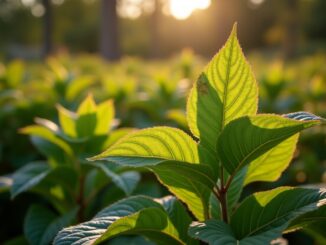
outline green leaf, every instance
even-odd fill
[[[199,239],[211,245],[237,245],[239,244],[235,238],[231,229],[229,225],[219,220],[208,220],[204,222],[193,222],[190,227],[189,230],[189,235],[197,239]]]
[[[30,135],[40,137],[56,145],[62,149],[66,153],[70,156],[74,155],[73,154],[73,151],[69,145],[64,141],[57,136],[50,130],[49,129],[42,126],[32,125],[33,126],[28,126],[21,129],[20,130],[21,133]]]
[[[77,110],[77,115],[79,116],[84,115],[91,114],[96,112],[96,105],[94,100],[92,94],[89,94],[85,99],[79,106]]]
[[[73,138],[77,137],[76,126],[77,115],[75,113],[68,110],[60,105],[57,105],[57,107],[59,118],[59,122],[62,129],[64,133],[68,136]]]
[[[217,148],[220,159],[225,169],[232,175],[242,168],[290,137],[307,128],[320,124],[320,121],[316,120],[308,121],[300,121],[287,118],[283,116],[263,114],[262,115],[248,116],[236,119],[227,125],[220,135],[218,142],[218,148]]]
[[[137,130],[133,128],[118,128],[120,129],[115,129],[115,130],[110,132],[108,136],[108,138],[104,145],[105,145],[105,149],[109,148],[111,146],[123,137]]]
[[[124,166],[139,167],[147,167],[153,170],[158,176],[161,182],[168,187],[170,191],[187,204],[190,209],[198,219],[203,220],[208,213],[208,205],[210,190],[216,182],[217,178],[216,169],[213,169],[209,164],[214,162],[208,151],[201,147],[189,136],[182,131],[177,129],[165,127],[156,127],[154,128],[141,130],[133,133],[125,137],[103,153],[90,160],[108,160]]]
[[[281,187],[273,190],[257,193],[250,196],[242,202],[231,218],[230,224],[236,238],[242,242],[241,244],[267,244],[274,239],[280,237],[282,233],[288,226],[291,221],[304,213],[315,210],[320,206],[326,204],[326,191],[321,189],[308,189],[285,187]]]
[[[258,88],[252,71],[244,56],[237,38],[236,29],[236,24],[233,29],[225,45],[211,61],[200,76],[191,91],[188,99],[187,108],[187,118],[189,126],[193,134],[200,139],[201,143],[207,147],[211,152],[215,152],[218,137],[224,126],[234,119],[246,115],[252,115],[256,114],[258,101]]]
[[[66,92],[66,96],[67,100],[72,102],[84,91],[92,85],[95,81],[94,77],[90,76],[80,76],[78,77],[72,81],[71,82],[68,87]]]
[[[163,198],[157,199],[158,202],[161,203],[175,227],[178,231],[180,239],[186,242],[187,245],[192,245],[198,244],[198,242],[188,236],[188,228],[192,221],[185,207],[173,196],[168,196]]]
[[[145,238],[141,236],[133,236],[127,235],[129,236],[120,236],[115,238],[111,240],[110,240],[109,244],[112,245],[120,245],[124,244],[133,245],[154,245],[156,244],[152,242]]]
[[[24,232],[30,244],[41,245],[47,245],[51,243],[57,233],[63,228],[71,223],[75,217],[77,213],[77,209],[73,209],[73,210],[60,217],[46,207],[39,205],[32,205],[29,209],[25,218],[24,227]]]
[[[98,238],[94,244],[99,244],[104,241],[110,239],[119,235],[132,234],[138,234],[143,235],[158,244],[164,245],[169,244],[174,245],[186,244],[178,238],[178,232],[170,220],[165,212],[160,208],[146,208],[136,213],[119,219],[112,224],[100,238]]]
[[[77,175],[75,171],[71,168],[66,166],[60,166],[55,168],[51,168],[45,163],[36,162],[28,164],[17,171],[15,173],[13,176],[13,184],[11,190],[11,197],[14,198],[19,194],[26,191],[32,191],[36,193],[49,200],[54,207],[59,211],[63,213],[72,208],[75,204],[74,198],[77,187]],[[58,183],[58,178],[60,180]]]
[[[198,164],[200,163],[200,154],[197,143],[189,136],[179,129],[166,127],[156,127],[152,128],[140,130],[128,135],[122,139],[103,153],[90,159],[91,160],[100,160],[105,159],[114,161],[114,160],[118,159],[119,164],[124,158],[127,165],[130,160],[133,162],[133,166],[143,165],[143,161],[150,165],[155,165],[163,161],[177,161]]]
[[[64,165],[69,165],[70,160],[69,158],[61,148],[54,144],[40,137],[35,136],[31,136],[30,141],[31,139],[32,144],[36,147],[39,152],[45,156],[50,166],[57,167],[55,166]]]
[[[97,111],[97,107],[94,100],[92,95],[90,93],[86,98],[80,105],[77,110],[77,117],[75,126],[76,128],[77,136],[80,138],[86,137],[90,137],[94,135],[97,125],[97,114],[96,116]]]
[[[11,189],[11,197],[14,198],[19,194],[28,190],[34,187],[40,183],[50,172],[51,170],[49,166],[44,162],[37,162],[33,163],[30,163],[15,172],[13,176],[13,183]]]
[[[7,84],[10,88],[14,88],[19,86],[23,80],[24,76],[25,65],[24,64],[21,60],[15,60],[11,62],[10,62],[6,69],[6,76]]]
[[[318,226],[322,224],[326,224],[326,205],[320,207],[316,210],[306,213],[293,220],[287,228],[287,232],[291,232],[300,229],[309,229],[313,227],[314,226]]]
[[[104,172],[106,176],[112,179],[116,186],[123,190],[126,195],[131,195],[131,194],[135,189],[140,179],[140,175],[138,172],[134,171],[129,171],[119,174],[116,173],[110,170],[105,164],[97,163],[96,162],[96,166],[97,166]]]
[[[275,181],[279,178],[281,174],[288,166],[292,158],[296,148],[296,143],[298,139],[299,134],[296,134],[281,143],[265,153],[250,163],[246,177],[244,185],[257,181]],[[318,120],[323,121],[323,119],[317,116],[307,112],[296,112],[292,113],[283,115],[284,117],[301,121]]]
[[[163,211],[162,206],[158,203],[147,197],[139,196],[134,196],[129,198],[121,200],[98,213],[93,219],[87,222],[82,223],[78,225],[66,228],[59,232],[54,242],[55,245],[82,244],[87,244],[94,243],[98,238],[99,240],[109,227],[116,221],[123,217],[127,217],[147,208],[155,208]]]
[[[276,181],[280,177],[282,173],[289,165],[293,157],[296,148],[296,144],[299,136],[299,134],[295,134],[263,154],[251,162],[248,169],[247,173],[245,177],[244,185],[248,185],[250,183],[258,181],[265,181],[269,182]]]
[[[96,117],[97,119],[95,131],[95,135],[104,135],[108,133],[112,124],[114,118],[115,112],[112,100],[109,100],[102,103],[97,106]]]

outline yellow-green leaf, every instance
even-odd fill
[[[246,115],[256,115],[258,98],[258,91],[256,81],[249,65],[244,56],[237,38],[236,29],[235,24],[230,36],[225,45],[211,61],[200,76],[191,91],[188,99],[187,108],[187,118],[189,126],[193,134],[200,139],[201,143],[214,152],[216,151],[217,138],[224,126],[234,119]]]
[[[214,163],[214,159],[207,150],[198,145],[193,139],[182,131],[174,128],[164,127],[155,127],[153,128],[141,130],[130,134],[119,141],[106,151],[98,156],[91,159],[94,160],[106,160],[118,163],[118,164],[131,167],[147,167],[154,171],[162,183],[168,187],[170,191],[187,204],[189,208],[199,220],[203,220],[208,212],[208,204],[210,191],[217,179],[217,171],[212,166]]]
[[[305,129],[321,123],[320,118],[315,116],[312,120],[308,119],[306,121],[290,119],[285,116],[281,116],[269,114],[260,114],[262,115],[250,116],[246,116],[235,120],[226,126],[220,135],[218,142],[218,151],[219,157],[222,162],[223,166],[231,175],[235,174],[238,170],[254,161],[256,159],[275,147],[292,136]],[[258,166],[256,168],[264,167],[264,165]]]

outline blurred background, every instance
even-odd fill
[[[17,57],[35,59],[50,53],[67,52],[74,54],[79,53],[98,53],[108,59],[115,59],[127,55],[137,56],[147,58],[156,58],[169,57],[187,47],[192,49],[197,54],[210,57],[215,53],[224,41],[234,21],[239,21],[239,35],[245,51],[260,50],[281,52],[286,58],[296,55],[310,53],[325,48],[326,29],[325,0],[214,0],[89,0],[0,0],[0,49],[2,58],[9,59]]]
[[[181,128],[189,133],[185,117],[186,98],[190,87],[211,57],[220,49],[230,32],[233,24],[237,21],[239,40],[256,76],[260,90],[259,112],[287,113],[304,109],[326,118],[326,0],[0,0],[0,176],[0,220],[6,220],[0,223],[0,244],[26,244],[23,226],[26,213],[31,204],[40,203],[51,206],[48,202],[33,193],[25,193],[11,200],[9,191],[12,184],[12,173],[31,162],[42,160],[50,161],[48,150],[36,143],[35,136],[29,137],[18,132],[20,128],[33,124],[36,117],[48,119],[56,123],[60,122],[56,108],[58,104],[75,111],[82,100],[91,92],[98,103],[113,98],[116,111],[115,128],[141,128],[157,125],[168,125]],[[282,185],[326,185],[326,129],[319,127],[302,133],[292,163],[276,183],[255,183],[245,188],[243,197],[255,191]],[[308,230],[285,235],[290,244],[326,244],[326,221]],[[159,197],[169,193],[147,172],[135,193]],[[115,193],[102,199],[86,218],[90,218],[98,211],[122,196]]]

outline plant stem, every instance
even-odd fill
[[[226,188],[225,190],[223,186],[220,192],[220,205],[221,209],[222,219],[225,223],[228,223],[228,218],[227,201],[227,195],[226,195],[227,193]]]
[[[84,197],[84,177],[85,176],[81,175],[79,181],[79,192],[76,200],[79,206],[78,215],[77,214],[78,222],[82,222],[84,217],[84,210],[85,206]]]
[[[228,219],[227,200],[227,193],[228,187],[225,187],[229,184],[224,185],[224,169],[222,164],[221,163],[220,170],[220,189],[216,188],[217,189],[216,196],[220,202],[221,213],[222,215],[222,220],[226,223],[228,223]],[[228,180],[230,180],[229,178]]]

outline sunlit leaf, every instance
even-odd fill
[[[215,153],[216,147],[218,137],[223,128],[233,119],[246,115],[252,115],[256,114],[258,101],[258,91],[256,82],[253,74],[243,54],[236,35],[236,25],[235,25],[230,36],[225,45],[210,62],[195,84],[188,99],[187,108],[187,117],[189,126],[193,134],[200,139],[201,143]]]
[[[170,191],[187,204],[190,209],[198,219],[202,220],[208,213],[208,202],[210,190],[216,181],[217,177],[216,172],[210,165],[214,160],[204,148],[198,147],[197,143],[189,136],[180,130],[166,127],[156,127],[149,129],[141,130],[126,136],[106,151],[98,156],[91,159],[94,160],[106,160],[115,162],[121,165],[133,167],[147,167],[153,170],[158,176],[161,182],[168,187]]]
[[[96,244],[101,241],[106,240],[120,234],[121,235],[130,233],[134,234],[141,234],[158,242],[161,237],[163,243],[167,241],[172,244],[184,244],[178,237],[178,232],[172,223],[161,205],[149,198],[140,196],[135,196],[120,201],[99,212],[92,220],[72,227],[66,228],[60,232],[55,239],[54,244],[56,245],[81,244]]]
[[[34,136],[40,137],[58,146],[59,147],[67,153],[67,154],[71,156],[73,155],[73,151],[69,145],[64,141],[61,139],[50,130],[42,126],[32,125],[33,126],[28,126],[21,129],[20,128],[20,132],[26,134]]]
[[[295,120],[280,116],[269,114],[262,114],[262,115],[242,117],[233,121],[225,127],[220,136],[218,142],[218,148],[217,148],[219,155],[224,167],[230,174],[234,174],[242,168],[287,139],[301,131],[312,126],[320,124],[320,121],[316,120],[302,121]]]
[[[320,206],[326,204],[326,190],[294,188],[286,187],[283,187],[272,190],[258,193],[250,196],[242,202],[231,218],[231,226],[236,238],[242,242],[241,244],[267,244],[271,241],[281,236],[283,230],[285,230],[291,221],[304,213],[315,210]]]

